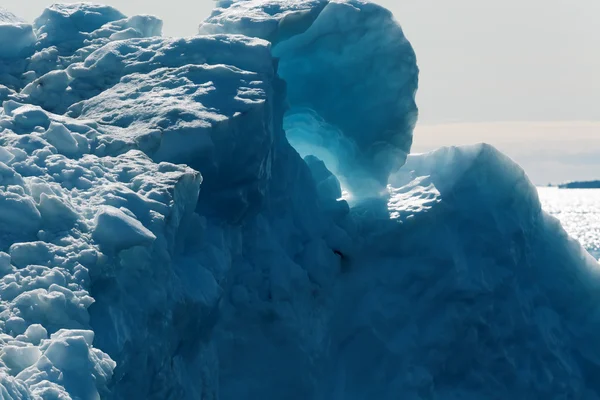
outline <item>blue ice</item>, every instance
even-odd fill
[[[542,209],[535,188],[517,164],[488,144],[443,148],[427,154],[409,154],[417,112],[418,68],[414,51],[390,11],[364,0],[221,0],[193,38],[162,38],[162,21],[152,16],[126,16],[111,7],[81,3],[49,6],[32,25],[0,9],[0,370],[0,399],[49,399],[366,399],[599,398],[600,323],[598,263]]]

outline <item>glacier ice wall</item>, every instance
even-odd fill
[[[600,361],[597,263],[541,209],[536,191],[519,166],[488,145],[440,149],[430,154],[408,156],[417,111],[414,101],[418,73],[414,52],[388,10],[362,0],[221,1],[194,38],[161,38],[161,20],[147,16],[127,17],[111,7],[86,4],[52,5],[31,26],[0,10],[0,96],[0,399],[249,399],[546,398],[598,399],[600,392],[596,377]],[[5,40],[18,31],[24,40]],[[349,190],[353,201],[340,199]]]

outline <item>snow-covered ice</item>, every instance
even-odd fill
[[[600,398],[596,374],[600,364],[599,265],[541,209],[536,190],[518,165],[489,145],[444,148],[428,154],[408,155],[418,111],[414,101],[418,72],[414,51],[389,11],[364,0],[218,0],[214,13],[200,25],[200,35],[187,38],[160,38],[161,21],[151,16],[126,16],[111,7],[87,4],[52,5],[31,25],[0,9],[0,59],[0,399],[320,399]]]

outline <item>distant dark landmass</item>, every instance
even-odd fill
[[[558,186],[559,188],[566,189],[600,189],[600,180],[596,180],[592,181],[577,181],[560,184]]]

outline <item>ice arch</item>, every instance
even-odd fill
[[[369,195],[384,187],[390,173],[404,164],[412,142],[412,134],[418,113],[414,98],[418,83],[418,70],[414,51],[390,12],[375,4],[360,0],[308,1],[220,1],[216,10],[200,27],[201,33],[240,33],[269,40],[272,44],[272,53],[279,60],[278,73],[287,83],[288,109],[284,123],[290,142],[304,156],[312,154],[322,158],[328,166],[354,194]]]

